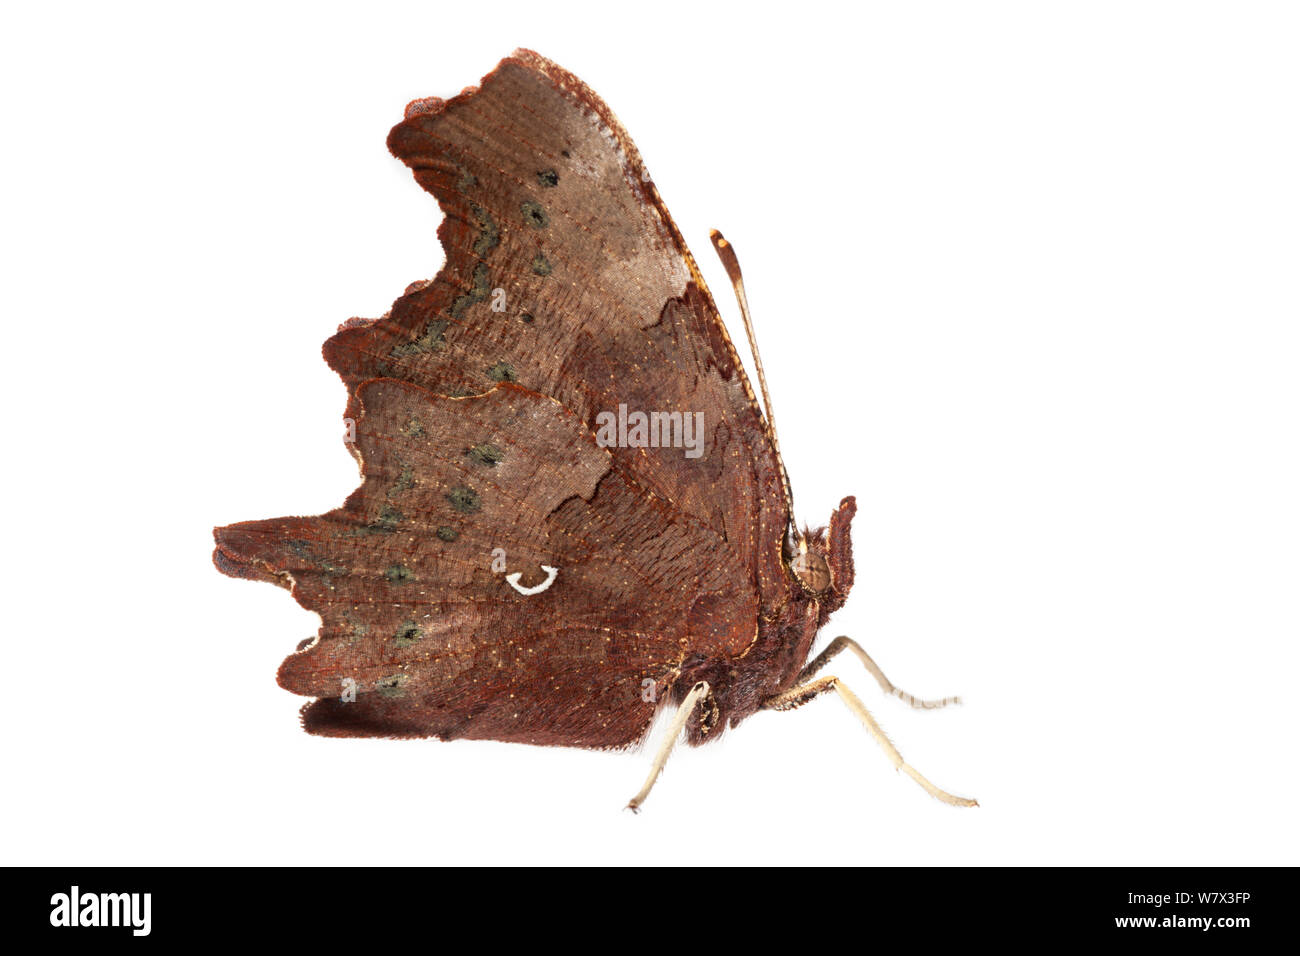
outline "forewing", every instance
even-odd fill
[[[433,281],[414,285],[381,321],[351,323],[325,345],[326,358],[351,387],[378,376],[410,381],[442,395],[470,395],[510,380],[558,400],[595,432],[598,414],[619,412],[702,414],[704,439],[697,457],[682,447],[612,447],[613,467],[684,515],[715,531],[746,578],[756,581],[765,614],[771,615],[788,597],[790,586],[779,556],[788,521],[775,454],[748,382],[702,278],[625,131],[602,101],[577,78],[532,52],[516,51],[474,88],[451,100],[418,100],[391,134],[388,145],[437,199],[446,217],[439,231],[447,259]],[[747,643],[726,650],[741,655]]]

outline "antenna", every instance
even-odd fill
[[[766,431],[775,451],[779,466],[791,527],[794,522],[793,496],[788,474],[780,450],[774,423],[773,408],[768,390],[764,371],[748,306],[741,270],[733,246],[717,229],[710,230],[710,239],[732,284],[738,302],[758,377],[766,419]]]

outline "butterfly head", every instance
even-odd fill
[[[832,587],[833,580],[826,552],[826,538],[825,529],[812,530],[805,528],[795,541],[795,554],[790,564],[791,570],[805,591],[814,596],[822,594]]]
[[[833,514],[828,527],[813,530],[806,528],[795,536],[789,564],[790,569],[804,591],[822,604],[832,603],[836,609],[843,604],[853,582],[853,570],[849,526],[856,506],[852,497],[845,499]]]

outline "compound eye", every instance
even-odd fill
[[[792,570],[805,589],[814,594],[819,594],[830,588],[832,581],[829,567],[824,557],[815,551],[804,550],[796,556],[791,565]]]

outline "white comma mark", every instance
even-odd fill
[[[541,569],[548,573],[546,580],[537,586],[527,588],[520,585],[521,572],[517,572],[507,575],[506,580],[520,594],[528,596],[540,593],[548,589],[555,580],[558,574],[557,568],[541,564]]]

